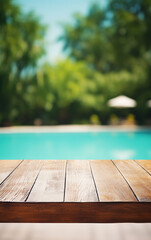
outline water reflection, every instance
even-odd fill
[[[115,151],[114,149],[111,153],[113,157],[113,159],[123,159],[121,160],[126,159],[134,159],[135,155],[136,155],[136,151],[135,151],[131,149],[122,149],[124,150],[120,149],[121,150],[116,149]]]

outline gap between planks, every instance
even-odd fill
[[[54,198],[49,196],[46,200],[42,195],[44,194],[37,194],[41,197],[41,201],[81,202],[85,202],[110,201],[137,201],[132,197],[131,193],[133,193],[139,201],[150,201],[150,194],[146,197],[141,196],[137,190],[135,186],[134,181],[129,181],[132,177],[127,177],[124,169],[120,167],[120,163],[124,163],[129,166],[131,162],[131,164],[134,172],[136,175],[135,166],[137,171],[142,175],[146,177],[148,174],[148,178],[150,181],[150,176],[144,167],[140,166],[136,161],[130,160],[91,160],[56,160],[57,166],[61,161],[64,162],[63,167],[60,168],[60,172],[58,176],[58,181],[60,180],[60,176],[62,177],[61,184],[59,183],[60,187],[60,191],[61,193],[59,197],[58,197],[54,188],[54,192],[49,189],[47,191],[54,194]],[[36,198],[32,199],[37,187],[37,192],[39,192],[38,183],[40,177],[42,173],[43,169],[46,164],[51,165],[56,161],[54,160],[42,160],[40,167],[33,179],[33,181],[24,197],[20,196],[21,200],[15,196],[15,197],[10,200],[15,201],[18,199],[18,201],[36,201]],[[26,161],[29,162],[34,161],[36,166],[38,160],[27,160],[23,161],[23,159],[17,167],[11,171],[0,186],[6,184],[7,188],[7,182],[11,184],[10,180],[15,173],[17,171],[24,166]],[[129,198],[128,199],[123,195],[122,191],[117,192],[117,188],[122,189],[120,185],[122,180],[125,189],[127,190],[126,184],[130,188],[131,194],[129,191],[128,194]],[[105,185],[109,179],[108,191],[110,188],[109,194],[103,196]],[[58,167],[50,174],[52,174],[49,180],[51,184],[53,183],[55,187],[56,186],[53,182],[54,176]],[[117,174],[118,178],[120,181],[116,181],[114,178],[116,174],[114,176],[115,168],[119,174]],[[144,190],[145,186],[142,183],[140,178],[137,180],[143,185],[139,188]],[[109,171],[112,177],[108,176],[104,171],[103,167],[104,165],[107,173]],[[96,170],[94,166],[96,162],[100,166]],[[27,172],[28,175],[32,177],[32,173],[30,173],[30,167],[29,169],[29,173]],[[102,179],[102,183],[100,185],[100,178]],[[69,192],[71,188],[73,194]],[[49,178],[49,174],[45,179]],[[24,179],[28,179],[26,175]],[[49,170],[51,173],[51,166]],[[44,172],[42,176],[45,176]],[[140,160],[138,160],[140,164]],[[24,170],[23,173],[25,175]],[[119,184],[119,186],[115,185]],[[149,186],[148,191],[149,193]]]
[[[138,202],[139,200],[137,196],[133,190],[131,186],[121,171],[114,162],[114,160],[112,160],[112,162],[119,172],[127,184],[134,195],[137,200]]]
[[[27,200],[27,202],[36,202],[37,200],[41,202],[63,202],[64,196],[65,178],[66,164],[66,160],[45,160],[36,179],[36,180]]]
[[[142,201],[147,202],[151,202],[151,177],[140,165],[135,162],[137,161],[129,160],[114,160],[114,163],[117,167],[122,173],[124,177],[133,190],[133,191],[137,197],[138,200],[142,202]]]
[[[3,184],[4,180],[5,182],[9,176],[22,164],[24,160],[0,160],[0,166],[1,170],[0,174],[1,172],[0,181],[0,185]],[[7,168],[6,166],[7,164]]]
[[[99,196],[100,201],[103,202],[103,201],[108,202],[120,201],[127,202],[125,201],[133,202],[137,201],[137,200],[122,175],[115,166],[111,160],[99,160],[101,161],[95,160],[91,160],[91,166],[95,182]]]
[[[41,161],[33,160],[25,160],[13,172],[7,179],[7,180],[3,182],[4,183],[0,185],[0,201],[9,201],[24,202],[27,197],[29,192],[30,192],[31,188],[33,185],[35,178],[36,178],[40,168],[42,163]]]
[[[133,160],[141,167],[150,175],[151,175],[151,164],[147,164],[149,163],[149,161],[151,162],[151,160],[137,160]]]

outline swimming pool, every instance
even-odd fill
[[[151,159],[151,130],[137,130],[135,131],[112,131],[78,132],[55,132],[17,133],[0,133],[0,159],[66,159],[130,159]]]

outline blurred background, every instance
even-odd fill
[[[69,1],[58,0],[54,1],[44,0],[32,0],[28,1],[22,0],[0,0],[0,126],[25,125],[82,124],[121,124],[125,123],[143,125],[151,125],[151,22],[151,0],[104,0],[100,1],[86,0]],[[110,107],[107,101],[120,95],[124,95],[133,99],[137,102],[135,107],[120,108]]]

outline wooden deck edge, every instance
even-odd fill
[[[117,202],[104,202],[96,203],[98,202],[92,203],[71,203],[73,202],[65,203],[54,203],[48,202],[46,203],[42,202],[38,203],[38,202],[34,203],[0,202],[0,222],[29,223],[112,223],[133,222],[138,223],[151,222],[151,202],[123,202],[125,203]]]

